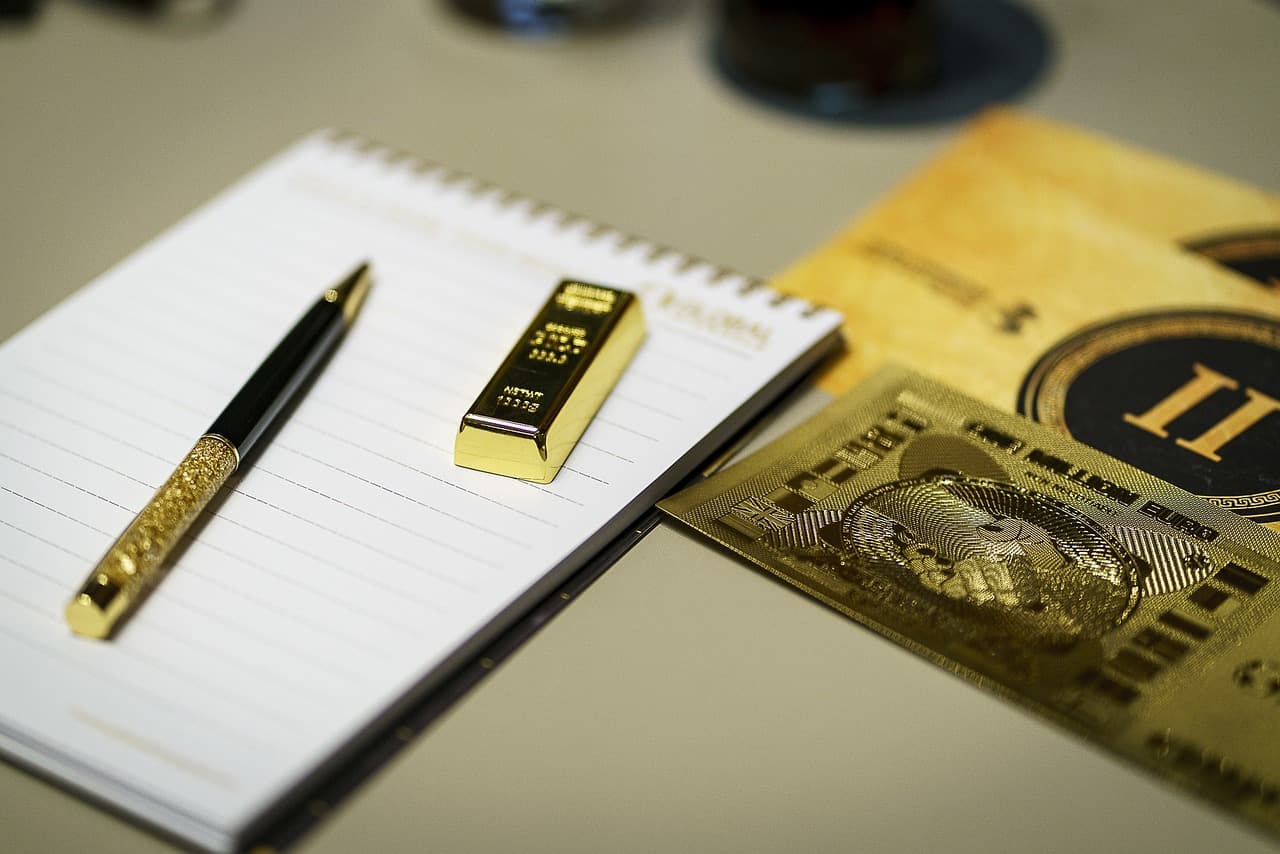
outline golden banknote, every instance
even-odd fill
[[[906,363],[1002,409],[1019,412],[1258,522],[1280,527],[1280,300],[1274,292],[1205,258],[1176,249],[1166,240],[1102,215],[1096,206],[1056,183],[1002,162],[962,138],[841,234],[774,280],[779,289],[843,311],[848,350],[818,381],[834,395],[851,388],[888,360]]]
[[[663,510],[808,594],[960,676],[1004,696],[1275,832],[1280,832],[1280,741],[1273,737],[1280,714],[1280,537],[1228,511],[1024,418],[1002,412],[901,368],[881,372],[795,430],[729,469],[659,504]]]
[[[978,118],[956,142],[957,147],[1045,180],[1084,200],[1111,219],[1209,257],[1267,287],[1280,291],[1280,196],[1216,174],[1076,128],[1007,109],[992,109]]]

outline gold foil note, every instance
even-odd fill
[[[1168,236],[1203,237],[1221,227],[1239,231],[1252,223],[1260,230],[1251,238],[1197,247],[1264,280],[1280,275],[1280,237],[1268,243],[1266,228],[1280,234],[1280,201],[1271,196],[1112,146],[1086,135],[994,114],[960,135],[951,146],[835,238],[775,280],[778,290],[842,311],[849,347],[818,382],[825,390],[838,395],[890,360],[913,367],[997,407],[1009,408],[1280,532],[1280,302],[1273,291],[1223,266],[1172,248]]]
[[[1273,737],[1280,714],[1280,538],[1246,519],[1019,416],[1003,412],[896,367],[877,374],[805,424],[747,459],[661,504],[662,509],[788,583],[964,678],[1015,702],[1275,832],[1280,832],[1280,743]]]
[[[638,299],[629,292],[592,284],[567,280],[560,283],[463,418],[455,444],[454,464],[541,483],[553,481],[558,471],[636,351],[646,333]]]

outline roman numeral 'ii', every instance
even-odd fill
[[[1162,438],[1168,438],[1167,425],[1195,407],[1219,390],[1237,390],[1240,384],[1234,379],[1196,362],[1194,366],[1194,377],[1140,415],[1124,413],[1123,421]],[[1177,445],[1215,462],[1220,462],[1221,458],[1217,452],[1225,444],[1243,433],[1271,413],[1280,411],[1280,401],[1253,388],[1245,387],[1244,394],[1246,401],[1228,415],[1193,439],[1175,438]]]

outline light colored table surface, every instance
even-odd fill
[[[1083,851],[1265,850],[1270,843],[1208,809],[976,690],[671,528],[660,528],[304,840],[305,852],[384,850],[569,852],[850,850]],[[614,35],[560,43],[517,43],[474,29],[421,0],[360,3],[276,0],[242,4],[206,31],[174,32],[75,2],[53,2],[33,27],[0,29],[0,306],[0,339],[9,335],[267,156],[316,126],[346,127],[753,274],[772,273],[835,230],[937,149],[955,129],[867,130],[807,123],[764,110],[725,89],[706,64],[707,10],[675,2],[655,21]],[[1270,2],[1043,0],[1037,3],[1057,39],[1057,63],[1024,105],[1276,189],[1280,8]],[[0,846],[7,850],[159,851],[166,843],[0,762]]]

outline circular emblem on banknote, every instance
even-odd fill
[[[1209,258],[1238,273],[1269,287],[1280,289],[1280,230],[1266,229],[1218,235],[1183,243],[1186,248]]]
[[[887,581],[910,594],[945,623],[949,636],[989,646],[996,642],[1046,648],[1064,647],[1103,635],[1130,614],[1139,598],[1139,572],[1133,557],[1090,518],[1054,498],[998,480],[945,474],[884,484],[859,497],[845,512],[841,521],[842,575],[865,588],[866,577]]]
[[[1017,398],[1019,411],[1070,436],[1258,522],[1280,521],[1280,349],[1280,318],[1211,310],[1184,310],[1134,315],[1089,327],[1056,345],[1032,367]]]

